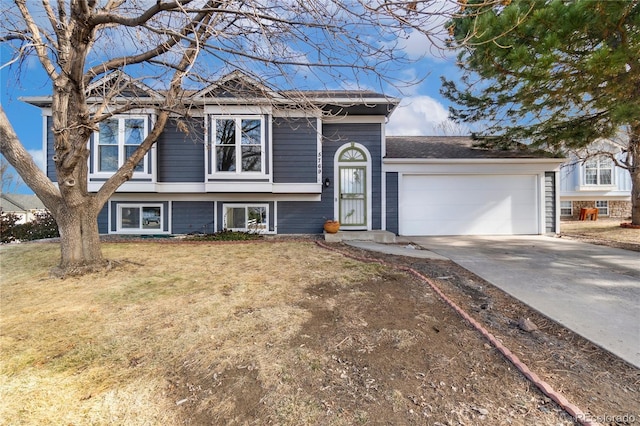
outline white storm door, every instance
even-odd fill
[[[339,221],[341,226],[352,227],[367,227],[367,207],[366,166],[339,166]]]

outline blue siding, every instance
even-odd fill
[[[172,233],[177,234],[185,234],[197,232],[206,233],[214,233],[214,202],[210,201],[189,201],[185,202],[172,202]]]
[[[386,177],[386,230],[398,234],[399,232],[398,198],[398,172],[387,172]]]
[[[98,215],[97,221],[98,223],[98,229],[100,234],[106,234],[109,232],[108,211],[108,206],[106,203],[105,205],[102,209]]]
[[[292,118],[288,119],[278,118],[273,120],[272,130],[273,144],[273,182],[278,183],[315,183],[317,179],[317,131],[311,118]]]
[[[364,124],[334,123],[330,124],[323,124],[323,132],[322,179],[329,178],[331,182],[331,187],[323,188],[320,202],[278,202],[278,234],[305,234],[322,233],[324,221],[334,218],[334,201],[333,197],[334,189],[334,157],[337,149],[348,142],[355,142],[364,145],[370,152],[372,159],[372,212],[368,213],[372,216],[372,229],[381,229],[381,146],[382,128],[380,124]]]
[[[156,143],[158,168],[157,178],[158,182],[204,182],[205,178],[204,147],[204,137],[203,118],[192,118],[183,120],[189,129],[189,133],[184,133],[178,129],[175,121],[168,122],[162,134]]]
[[[325,221],[333,218],[333,188],[325,188],[322,198],[320,202],[278,202],[278,234],[317,234],[323,232],[323,226]]]
[[[545,172],[545,231],[549,233],[555,232],[556,228],[556,174],[553,172]]]
[[[47,148],[47,152],[45,154],[45,158],[47,170],[47,177],[53,182],[57,182],[57,177],[55,169],[55,164],[52,158],[55,152],[54,149],[53,121],[52,116],[47,116],[46,125],[47,126],[46,133],[47,142],[46,144]]]
[[[341,146],[349,142],[355,142],[364,145],[369,151],[371,155],[372,197],[372,212],[369,212],[372,219],[372,229],[381,229],[381,151],[382,129],[381,124],[364,124],[333,123],[323,125],[323,178],[330,177],[333,181],[333,163],[336,150]],[[333,209],[329,215],[333,217]]]

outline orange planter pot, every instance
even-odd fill
[[[328,233],[337,233],[341,224],[338,221],[328,220],[324,223],[324,230]]]

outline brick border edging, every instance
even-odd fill
[[[443,291],[427,277],[416,270],[412,268],[391,263],[378,259],[371,259],[350,254],[329,246],[319,241],[315,241],[317,245],[323,248],[353,259],[369,263],[377,263],[410,273],[420,280],[427,284],[437,295],[478,331],[510,362],[530,381],[543,393],[554,401],[576,421],[585,426],[600,426],[599,423],[588,420],[588,416],[578,407],[570,402],[559,392],[554,390],[552,386],[543,380],[491,333],[459,306],[445,295]]]

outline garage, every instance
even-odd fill
[[[558,232],[559,215],[558,207],[557,175],[564,159],[551,156],[547,153],[531,150],[526,146],[517,144],[510,148],[494,148],[469,137],[407,136],[407,137],[386,137],[386,154],[383,159],[383,184],[385,189],[384,224],[386,230],[406,236],[477,235],[529,235]]]
[[[537,175],[434,175],[404,174],[400,183],[399,211],[401,235],[518,235],[539,233],[538,179]]]

